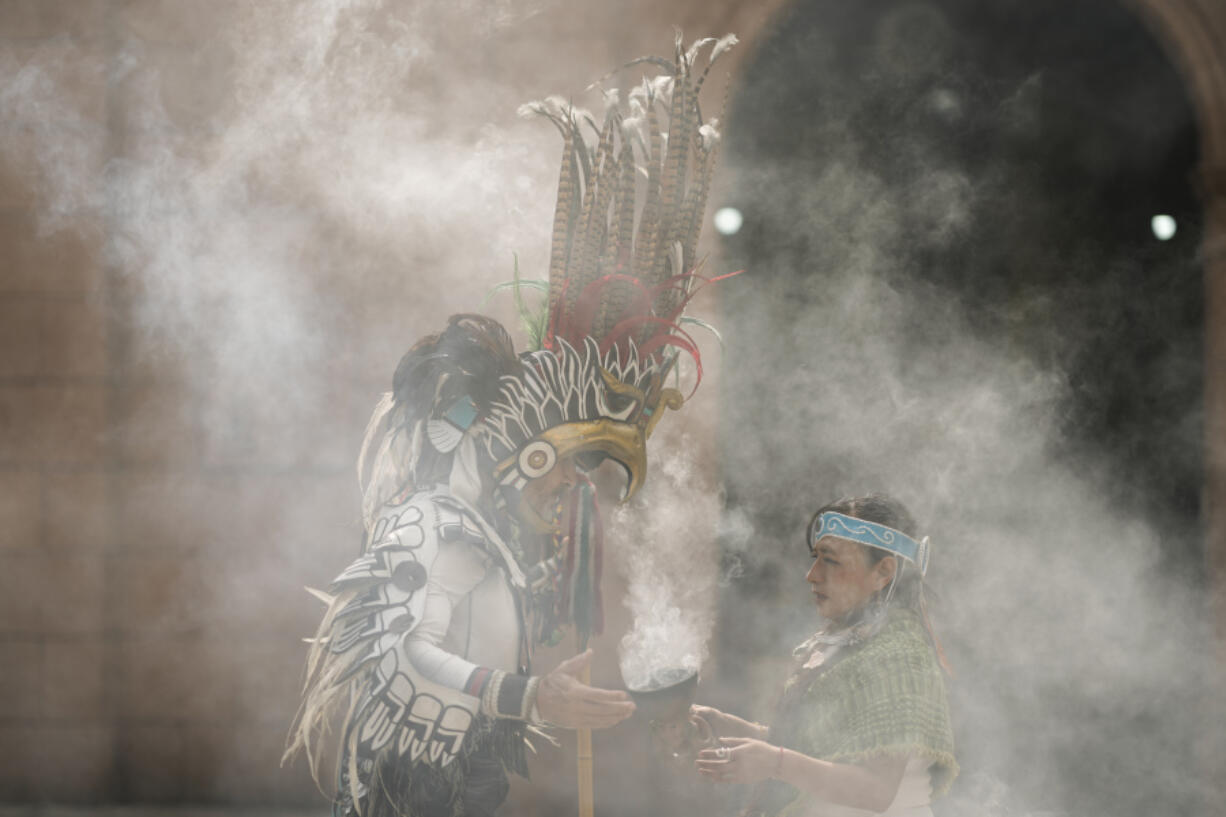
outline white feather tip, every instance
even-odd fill
[[[686,61],[687,65],[692,65],[699,51],[706,46],[716,42],[716,38],[701,38],[693,42],[686,53]]]
[[[544,113],[542,104],[538,101],[522,103],[517,109],[517,115],[522,118],[530,118]]]
[[[735,34],[729,33],[717,41],[711,52],[709,63],[713,63],[717,58],[740,42]]]

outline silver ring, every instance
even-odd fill
[[[727,747],[721,747],[716,750],[716,756],[720,759],[728,759],[729,751]]]

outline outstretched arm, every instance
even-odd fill
[[[897,794],[907,762],[907,756],[892,754],[875,757],[858,764],[835,763],[811,757],[802,753],[769,744],[762,740],[739,738],[723,738],[719,749],[707,749],[699,753],[696,765],[701,774],[717,782],[751,783],[772,778],[791,784],[802,791],[829,802],[879,813],[889,808]]]
[[[591,662],[593,650],[588,650],[565,661],[541,679],[537,694],[537,706],[542,720],[561,726],[572,728],[603,728],[612,726],[633,714],[635,706],[625,691],[596,688],[582,683],[579,678],[583,671]]]
[[[462,545],[443,546],[432,571],[421,621],[406,639],[406,651],[415,668],[428,679],[481,699],[481,710],[493,716],[544,721],[568,728],[605,728],[621,721],[633,714],[634,706],[624,691],[599,689],[579,681],[580,673],[591,662],[591,651],[569,659],[546,675],[530,677],[477,665],[463,657],[448,652],[440,646],[450,627],[452,611],[485,576],[486,562],[479,552]]]
[[[691,719],[705,723],[715,737],[745,737],[765,739],[769,730],[765,725],[748,721],[735,715],[730,714],[709,706],[693,705],[690,710]]]

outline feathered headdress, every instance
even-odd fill
[[[664,69],[632,90],[624,107],[615,92],[605,92],[608,107],[600,126],[591,115],[555,98],[527,104],[519,112],[548,118],[563,136],[563,150],[552,236],[548,282],[533,282],[548,293],[544,309],[536,313],[524,308],[518,277],[513,285],[536,353],[524,355],[525,373],[508,379],[488,415],[487,451],[495,460],[499,484],[520,486],[539,472],[514,457],[540,438],[554,450],[537,456],[536,463],[552,462],[555,455],[592,450],[617,460],[630,472],[627,499],[641,484],[646,461],[645,442],[666,408],[679,409],[685,398],[664,383],[683,352],[696,364],[695,389],[703,371],[698,346],[682,324],[702,322],[681,315],[698,288],[714,279],[701,277],[696,252],[719,141],[718,120],[703,121],[699,94],[715,60],[737,42],[735,36],[701,39],[685,50],[678,34],[672,61],[650,57],[632,61]],[[695,63],[709,47],[707,65],[696,75]]]
[[[497,505],[515,504],[519,488],[549,471],[560,456],[590,454],[612,458],[628,471],[627,499],[641,486],[646,466],[646,440],[666,408],[678,409],[686,398],[666,384],[683,352],[695,362],[695,389],[703,374],[697,344],[683,326],[703,322],[681,315],[698,288],[714,280],[701,277],[696,253],[719,139],[718,120],[703,121],[698,98],[713,63],[736,42],[736,37],[701,39],[685,50],[678,35],[673,60],[649,57],[631,62],[663,69],[629,92],[625,106],[614,92],[605,92],[608,109],[600,126],[591,115],[557,99],[526,104],[520,113],[546,117],[562,134],[563,146],[547,281],[513,281],[516,299],[529,330],[530,350],[516,359],[504,330],[480,316],[456,316],[445,332],[413,347],[399,366],[395,388],[373,415],[359,467],[365,485],[367,519],[392,491],[445,478],[457,458],[494,480]],[[545,291],[546,301],[535,312],[524,304],[523,289]],[[710,54],[700,74],[694,66],[707,48]]]

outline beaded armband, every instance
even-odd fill
[[[528,721],[536,720],[536,697],[540,677],[522,675],[478,666],[469,678],[465,692],[480,699],[480,712],[494,717]]]

